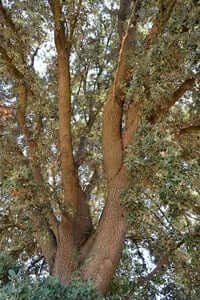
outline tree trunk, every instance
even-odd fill
[[[114,81],[108,94],[108,98],[104,110],[103,133],[103,146],[104,168],[105,177],[107,181],[107,197],[105,201],[105,206],[96,232],[92,235],[89,234],[92,228],[89,207],[87,203],[87,196],[81,190],[78,180],[73,157],[70,123],[71,114],[70,111],[70,79],[69,66],[70,44],[69,38],[72,34],[70,32],[66,35],[64,31],[64,25],[62,22],[60,2],[55,0],[48,0],[52,9],[55,26],[55,41],[58,57],[58,96],[61,158],[61,164],[65,203],[69,204],[75,209],[70,216],[68,212],[63,213],[61,221],[59,226],[57,238],[57,250],[55,260],[54,274],[58,276],[63,283],[67,283],[74,272],[78,269],[80,263],[80,274],[83,279],[91,278],[98,289],[102,294],[106,293],[115,272],[120,259],[122,247],[126,232],[126,228],[125,213],[120,204],[120,197],[121,189],[125,187],[127,181],[125,168],[123,166],[123,146],[122,123],[124,96],[123,85],[128,83],[130,76],[130,71],[129,58],[133,51],[129,46],[132,45],[132,36],[134,29],[131,25],[134,21],[136,9],[135,5],[127,30],[122,37],[122,43]],[[125,18],[129,17],[126,12]],[[127,8],[123,5],[123,9]]]
[[[57,242],[57,249],[55,259],[54,270],[53,274],[59,278],[63,284],[67,284],[68,283],[71,276],[72,271],[74,270],[75,262],[76,249],[74,245],[72,224],[68,219],[67,217],[63,216],[62,217],[62,221],[60,225],[59,226]]]
[[[96,233],[94,243],[83,265],[82,270],[82,275],[84,279],[91,278],[98,289],[103,294],[105,294],[112,280],[114,274],[119,263],[122,248],[126,232],[127,227],[126,225],[125,212],[123,208],[120,204],[120,195],[121,189],[124,185],[126,181],[124,170],[121,170],[112,182],[110,186],[108,196],[102,217]]]

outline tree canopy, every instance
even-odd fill
[[[46,0],[40,1],[0,0],[0,201],[0,250],[8,249],[9,255],[21,265],[29,264],[30,274],[47,272],[51,275],[58,277],[62,284],[67,285],[73,278],[90,279],[101,294],[113,299],[199,299],[200,260],[200,160],[199,156],[200,138],[200,60],[200,0],[111,0],[107,1],[93,0]]]

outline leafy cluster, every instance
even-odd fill
[[[176,131],[174,131],[174,122],[170,122],[168,118],[166,121],[153,126],[144,120],[139,127],[133,145],[127,150],[127,167],[129,170],[129,188],[123,192],[123,205],[127,208],[129,213],[128,218],[130,226],[128,242],[125,253],[124,261],[126,266],[127,257],[127,250],[131,255],[128,260],[132,259],[134,267],[128,274],[134,278],[131,289],[135,296],[142,297],[142,295],[164,295],[168,295],[167,290],[169,290],[169,299],[176,297],[182,299],[187,295],[186,299],[198,299],[199,287],[199,267],[198,263],[200,250],[199,245],[199,229],[200,221],[199,217],[200,199],[199,191],[200,175],[200,170],[199,161],[192,150],[186,157],[184,145],[177,136]],[[187,137],[194,141],[197,136],[190,133]]]
[[[44,278],[38,278],[32,277],[27,275],[23,267],[16,263],[12,257],[6,253],[1,253],[0,270],[0,299],[3,300],[67,300],[65,299],[74,300],[101,300],[102,298],[92,284],[90,280],[83,282],[79,279],[75,279],[70,282],[68,286],[62,285],[57,279],[52,277]]]

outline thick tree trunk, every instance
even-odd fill
[[[59,227],[58,232],[57,245],[57,249],[55,258],[54,269],[53,274],[59,278],[63,284],[67,284],[68,283],[75,266],[75,259],[76,249],[74,245],[73,232],[72,222],[66,216],[62,216],[62,221]]]
[[[81,266],[81,274],[84,279],[91,278],[96,286],[102,294],[105,294],[109,286],[118,265],[126,232],[126,228],[125,213],[120,204],[120,197],[121,189],[125,187],[126,183],[126,171],[123,165],[123,146],[122,123],[124,96],[123,85],[129,81],[131,68],[129,64],[129,59],[133,49],[128,46],[132,45],[132,36],[134,29],[131,25],[135,19],[136,5],[135,7],[127,30],[124,34],[120,51],[118,64],[113,84],[110,90],[104,110],[103,133],[103,145],[104,167],[105,175],[107,182],[108,193],[103,212],[97,231],[94,235],[87,240],[91,226],[89,210],[86,197],[79,187],[72,153],[72,143],[70,133],[70,86],[69,63],[69,54],[70,44],[68,44],[63,25],[61,21],[61,9],[59,1],[49,0],[54,17],[55,27],[55,42],[58,55],[58,79],[59,117],[61,153],[61,160],[64,195],[65,202],[71,204],[75,209],[73,216],[63,215],[59,228],[57,240],[57,250],[55,262],[55,274],[60,278],[63,283],[67,283],[71,274],[77,267],[77,253],[80,252]]]
[[[105,294],[111,282],[119,262],[121,256],[121,252],[126,232],[126,223],[125,214],[124,210],[120,204],[120,197],[121,189],[124,185],[126,180],[124,170],[121,170],[115,178],[110,185],[108,197],[106,203],[104,210],[98,229],[96,233],[96,238],[92,247],[85,261],[81,270],[84,279],[91,278],[98,289],[103,294]]]

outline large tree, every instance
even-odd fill
[[[147,248],[155,260],[155,269],[144,277],[143,269],[137,282],[138,286],[143,285],[157,273],[161,272],[171,256],[180,261],[174,253],[181,250],[186,262],[188,258],[186,234],[190,234],[190,238],[197,236],[200,209],[198,189],[198,138],[200,121],[199,114],[199,12],[199,0],[153,0],[149,1],[135,0],[106,1],[94,0],[5,1],[0,0],[0,111],[1,115],[0,126],[1,159],[0,172],[1,196],[1,229],[4,234],[1,239],[1,247],[7,247],[18,256],[44,255],[50,273],[59,277],[62,283],[67,284],[72,276],[79,276],[83,279],[91,278],[99,291],[103,294],[107,292],[119,263],[124,242],[133,244],[139,251],[135,255],[139,260],[144,256],[139,250]],[[177,282],[182,282],[181,273],[177,266]]]

